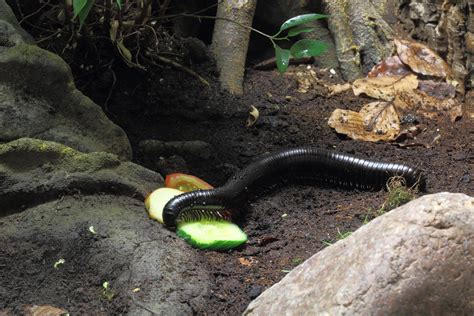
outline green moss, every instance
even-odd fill
[[[18,170],[28,170],[48,163],[57,169],[61,169],[70,172],[95,171],[103,169],[110,169],[118,167],[121,163],[118,157],[112,154],[103,152],[82,153],[64,145],[58,143],[36,139],[22,138],[9,143],[0,145],[0,163],[4,164]]]
[[[394,177],[388,180],[387,186],[388,190],[388,195],[385,201],[379,211],[379,215],[389,211],[398,207],[416,198],[417,191],[416,187],[411,188],[407,187],[404,178],[400,177]]]

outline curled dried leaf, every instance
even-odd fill
[[[434,97],[441,100],[446,99],[454,98],[456,93],[456,87],[448,83],[442,82],[438,82],[431,80],[420,80],[419,82],[418,89],[424,92],[430,96]]]
[[[425,75],[439,77],[443,78],[447,77],[451,77],[451,70],[447,63],[437,54],[425,45],[407,40],[395,39],[394,43],[396,47],[398,55],[401,61],[410,67],[410,69],[417,73]]]
[[[244,266],[251,266],[252,264],[252,259],[250,259],[250,260],[243,257],[239,257],[241,258],[238,258],[239,263]]]
[[[296,73],[297,80],[298,84],[298,92],[301,93],[306,93],[312,89],[317,84],[319,80],[318,79],[315,71],[311,69],[310,70],[306,70],[299,72]]]
[[[124,45],[123,40],[121,40],[116,42],[118,48],[121,55],[125,60],[126,61],[130,63],[132,62],[132,55],[129,49]]]
[[[32,306],[25,306],[23,309],[24,315],[33,315],[37,316],[42,315],[54,316],[67,315],[68,313],[66,310],[54,307],[50,305],[34,305]]]
[[[364,78],[353,81],[353,91],[355,95],[359,95],[363,93],[374,98],[389,101],[393,100],[396,95],[402,92],[407,91],[411,91],[417,88],[418,84],[418,80],[415,74],[411,74],[404,76],[379,77],[373,78]]]
[[[437,117],[447,115],[452,123],[458,118],[462,116],[462,105],[455,99],[438,99],[418,90],[413,90],[415,91],[402,93],[396,97],[393,103],[396,110],[399,114],[402,117],[410,115],[415,116],[421,116],[429,119],[433,119]]]
[[[351,84],[347,83],[343,84],[338,84],[330,85],[326,86],[329,92],[328,96],[330,96],[344,92],[351,89]]]
[[[364,105],[360,111],[358,112],[348,110],[336,109],[332,114],[328,121],[329,126],[335,129],[338,133],[344,134],[353,139],[376,142],[377,141],[387,141],[394,140],[400,132],[400,124],[398,116],[391,102],[377,101]]]
[[[409,68],[402,62],[398,56],[390,56],[373,67],[371,71],[368,73],[367,77],[371,78],[389,76],[405,76],[411,72]]]
[[[255,124],[259,117],[259,113],[258,109],[254,106],[252,104],[249,112],[249,116],[247,120],[246,126],[249,127]]]
[[[112,42],[115,42],[117,38],[117,33],[119,25],[119,21],[118,20],[114,20],[110,22],[110,24],[109,35]]]

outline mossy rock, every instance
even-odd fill
[[[70,68],[60,57],[33,44],[30,38],[13,19],[11,11],[3,0],[0,0],[0,140],[9,141],[24,137],[30,137],[58,142],[84,152],[90,152],[101,151],[113,153],[126,160],[131,159],[132,155],[131,145],[124,131],[108,119],[100,107],[76,89]]]
[[[59,143],[27,138],[24,138],[0,145],[0,196],[1,214],[19,212],[23,206],[33,205],[58,198],[64,195],[77,193],[87,195],[100,194],[104,193],[129,196],[143,201],[146,194],[163,185],[163,179],[159,174],[133,163],[122,161],[118,156],[104,152],[82,153]]]

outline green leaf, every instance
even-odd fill
[[[299,58],[315,56],[321,55],[324,51],[325,52],[328,46],[327,44],[318,40],[304,39],[295,43],[290,49],[291,55],[296,58]]]
[[[288,37],[292,37],[297,35],[301,33],[311,32],[315,29],[311,27],[298,26],[290,29],[289,29],[288,33]]]
[[[300,15],[292,18],[284,22],[281,26],[279,31],[275,36],[282,32],[284,30],[288,29],[292,27],[306,23],[320,19],[329,17],[327,15],[319,14],[307,14],[303,15]]]
[[[80,25],[79,30],[81,29],[91,9],[93,5],[95,0],[86,0],[86,2],[85,4],[82,8],[80,12],[78,12],[77,16],[79,17]]]
[[[76,18],[83,9],[85,6],[88,0],[73,0],[73,6],[74,18]]]
[[[275,52],[277,68],[280,73],[284,73],[287,70],[289,63],[290,54],[290,50],[286,49],[283,49],[276,45],[273,47],[275,48]]]
[[[120,11],[122,8],[122,0],[116,0],[116,3]]]

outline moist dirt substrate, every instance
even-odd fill
[[[163,173],[170,172],[186,172],[200,177],[215,186],[222,185],[228,177],[260,155],[278,149],[309,145],[376,160],[403,163],[423,170],[427,184],[426,191],[430,193],[446,191],[474,194],[472,179],[473,129],[468,114],[453,124],[444,120],[427,124],[426,134],[439,134],[440,138],[428,148],[424,146],[402,148],[392,143],[372,143],[352,140],[338,134],[326,124],[330,115],[336,108],[357,110],[370,99],[347,92],[328,97],[324,89],[317,87],[305,94],[299,93],[294,72],[303,70],[308,65],[292,66],[287,74],[282,75],[274,71],[259,71],[248,69],[245,81],[245,93],[241,96],[232,96],[219,90],[215,67],[210,63],[192,66],[194,70],[211,83],[209,88],[187,74],[167,65],[146,74],[123,67],[115,67],[116,82],[111,90],[110,80],[101,82],[107,75],[107,71],[86,75],[77,80],[78,87],[100,105],[111,119],[125,130],[134,148],[134,162]],[[371,219],[381,207],[387,195],[385,191],[369,192],[306,184],[287,184],[269,191],[255,192],[255,198],[247,205],[243,205],[239,223],[249,238],[245,246],[226,252],[202,251],[189,247],[199,258],[199,265],[189,268],[210,270],[212,287],[207,303],[191,306],[195,314],[232,315],[242,313],[251,300],[279,280],[300,263]],[[86,314],[125,314],[131,298],[125,293],[131,289],[114,289],[116,294],[111,301],[100,296],[101,286],[96,286],[88,302],[72,297],[58,295],[54,301],[56,306],[65,308],[72,314],[78,312]],[[205,141],[212,145],[213,149],[210,159],[201,159],[199,153],[182,154],[181,158],[153,156],[140,149],[139,142],[147,139],[155,139],[163,141]],[[75,287],[85,292],[94,280],[94,272],[78,270],[82,280],[71,276],[50,279],[51,267],[45,266],[44,271],[35,269],[34,274],[38,280],[48,280],[48,287],[55,287],[51,282],[57,282],[57,288]],[[10,261],[8,267],[0,262],[3,278],[12,275],[31,278],[24,264],[12,265]],[[78,235],[75,240],[85,252],[75,254],[79,258],[87,254],[87,250],[94,239],[86,235]],[[21,296],[21,283],[17,287],[0,294],[10,303]],[[260,115],[254,126],[246,126],[249,110],[252,105],[259,110]],[[337,78],[315,68],[320,77],[329,82],[343,82]],[[51,240],[51,245],[41,244],[42,248],[68,247]],[[420,134],[420,143],[427,143],[429,139]],[[472,105],[465,104],[465,111],[472,113]],[[154,229],[164,229],[157,223]],[[42,243],[48,242],[48,238],[41,238]],[[109,275],[113,283],[114,272]]]

